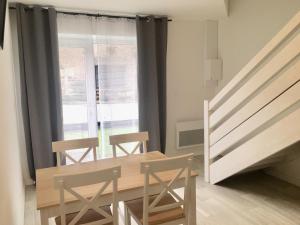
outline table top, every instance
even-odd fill
[[[167,158],[165,155],[157,151],[143,154],[139,154],[115,158],[102,159],[97,161],[88,162],[80,164],[40,169],[36,170],[36,183],[37,205],[37,209],[59,205],[59,194],[58,190],[54,189],[54,183],[53,176],[55,175],[87,172],[107,168],[120,165],[121,167],[121,176],[118,181],[118,191],[120,192],[140,188],[144,186],[144,175],[140,173],[140,163],[143,161],[150,160]],[[76,189],[82,196],[91,197],[99,190],[99,185],[90,185],[88,186],[84,186]],[[176,175],[177,171],[168,171],[160,173],[160,179],[166,182],[171,180]],[[71,202],[77,199],[68,193],[65,196],[65,202]],[[103,194],[108,194],[112,193],[112,187],[108,187]],[[193,171],[192,176],[196,176],[198,174]],[[157,181],[153,180],[153,184]]]

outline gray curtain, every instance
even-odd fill
[[[138,59],[138,82],[139,104],[139,127],[140,131],[149,131],[149,150],[159,150],[164,153],[165,152],[166,132],[166,65],[167,43],[167,36],[168,18],[140,17],[136,17],[137,27],[137,37]]]
[[[60,85],[59,66],[58,45],[56,12],[53,8],[45,9],[38,6],[29,8],[25,5],[20,4],[16,4],[17,26],[18,33],[21,85],[21,99],[25,132],[27,154],[30,173],[31,177],[35,180],[35,169],[50,167],[56,165],[56,161],[51,146],[52,141],[60,140],[63,138],[61,88]]]

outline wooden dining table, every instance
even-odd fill
[[[167,158],[165,157],[167,156],[157,151],[147,153],[131,155],[122,157],[103,159],[96,161],[50,168],[40,169],[36,170],[36,183],[37,209],[40,210],[41,225],[49,225],[49,218],[59,216],[59,205],[60,207],[59,191],[54,188],[54,175],[76,173],[80,173],[93,171],[119,165],[121,166],[121,176],[118,182],[118,201],[125,201],[135,199],[143,196],[144,182],[144,175],[140,173],[140,164],[142,161]],[[193,170],[189,194],[189,206],[188,225],[196,225],[196,179],[197,173]],[[70,194],[66,193],[65,197],[65,201],[68,206],[69,211],[67,213],[80,211],[82,206],[80,201]],[[90,185],[82,187],[76,189],[81,195],[87,198],[93,197],[99,189],[99,185]],[[98,202],[99,206],[108,205],[112,203],[112,187],[108,187],[104,193],[99,198]],[[170,182],[176,175],[178,171],[166,171],[159,174],[160,178],[165,182]],[[154,179],[149,182],[153,188],[151,188],[153,193],[149,194],[156,194],[161,191],[161,187],[157,181]],[[179,179],[174,185],[175,188],[180,188],[184,186],[184,179]]]

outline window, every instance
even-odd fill
[[[105,18],[97,19],[84,16],[76,16],[64,15],[58,17],[59,49],[63,108],[64,130],[65,139],[73,139],[98,136],[99,140],[98,158],[108,157],[112,157],[112,150],[108,139],[110,135],[134,132],[138,132],[138,106],[137,83],[137,50],[136,41],[135,22],[124,19],[109,19]],[[71,20],[70,17],[76,17]],[[73,30],[71,26],[75,26]]]

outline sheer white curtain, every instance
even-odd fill
[[[58,14],[58,25],[60,56],[61,80],[62,86],[64,125],[65,139],[69,139],[99,136],[100,144],[100,151],[98,151],[98,157],[112,157],[112,152],[108,140],[109,135],[134,132],[138,131],[138,110],[137,87],[137,61],[136,28],[135,20],[100,17],[93,17],[78,15],[72,15]]]
[[[99,90],[98,113],[98,119],[100,123],[100,134],[102,142],[102,153],[108,153],[104,156],[111,156],[111,152],[105,151],[106,149],[110,149],[108,137],[115,134],[135,132],[138,130],[137,79],[137,57],[136,34],[135,20],[103,18],[96,18],[94,23],[96,32],[95,41],[95,54],[97,61],[97,69]]]
[[[60,65],[63,103],[63,114],[65,139],[71,139],[97,136],[97,118],[95,92],[96,90],[94,72],[93,40],[92,31],[92,19],[85,16],[69,16],[61,14],[58,14],[58,27],[59,45]]]

